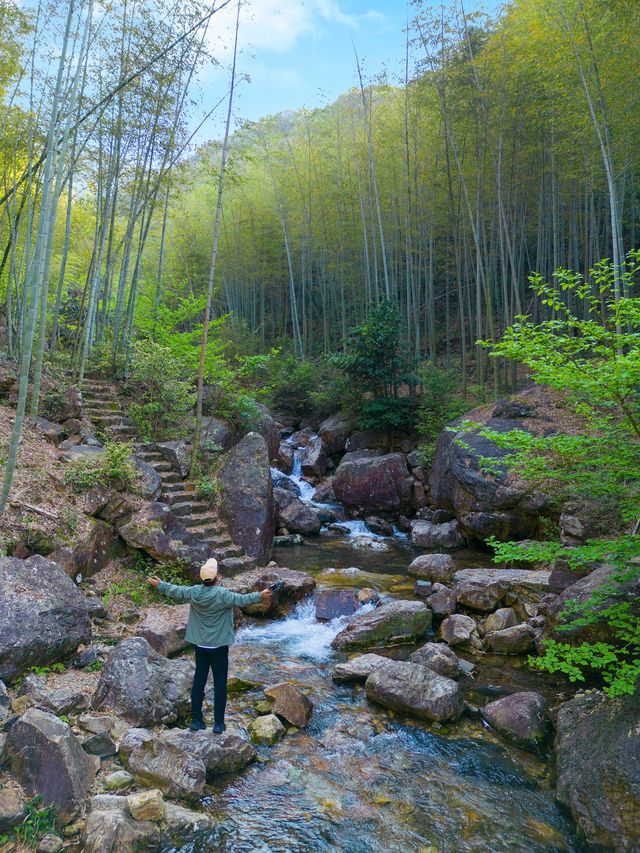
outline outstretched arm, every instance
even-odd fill
[[[155,576],[151,576],[146,579],[154,588],[168,597],[176,601],[184,602],[191,601],[192,587],[167,583]]]
[[[267,604],[271,603],[271,592],[268,590],[245,594],[236,593],[223,587],[219,587],[219,597],[223,605],[243,607],[252,604],[256,604],[260,603]]]

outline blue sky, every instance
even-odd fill
[[[249,75],[251,82],[239,85],[234,100],[234,113],[237,118],[256,120],[263,116],[284,110],[320,106],[334,100],[357,82],[353,46],[354,42],[368,78],[372,78],[386,68],[391,82],[400,79],[404,69],[405,34],[407,7],[405,0],[247,0],[241,14],[239,73]],[[208,38],[213,54],[225,64],[229,62],[235,18],[234,2],[211,20]],[[228,71],[207,67],[200,74],[200,86],[203,97],[202,111],[206,112],[220,99],[228,85]],[[225,109],[220,108],[198,134],[198,141],[221,136]],[[480,0],[465,0],[467,12],[480,5]],[[494,6],[497,0],[489,0],[485,5]]]

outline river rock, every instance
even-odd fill
[[[123,770],[119,770],[108,774],[104,779],[104,783],[106,790],[111,791],[121,790],[130,787],[133,783],[133,776],[127,771]]]
[[[211,550],[208,545],[191,535],[166,504],[156,502],[143,505],[140,509],[116,523],[116,530],[129,546],[143,551],[158,561],[173,563],[182,561],[190,565],[194,572],[211,556]]]
[[[495,654],[521,654],[533,651],[535,644],[535,633],[533,628],[529,625],[523,623],[515,626],[492,632],[486,634],[485,638],[485,642],[487,649]]]
[[[498,631],[513,627],[517,624],[517,618],[513,608],[500,608],[493,613],[488,615],[482,627],[485,633]]]
[[[454,580],[456,584],[470,583],[488,585],[499,584],[505,587],[507,591],[529,602],[537,602],[549,592],[550,571],[536,570],[493,568],[472,568],[455,571]]]
[[[157,788],[167,796],[179,798],[191,798],[202,794],[206,779],[206,770],[203,760],[197,755],[191,754],[168,740],[142,728],[137,728],[129,731],[120,743],[118,754],[138,784]]]
[[[185,634],[190,605],[189,604],[160,606],[145,610],[142,622],[136,629],[136,633],[147,641],[151,647],[165,657],[183,651],[189,645],[185,639]]]
[[[441,675],[451,679],[456,679],[461,674],[459,657],[444,643],[435,643],[431,642],[426,644],[414,652],[409,658],[410,662],[424,666]]]
[[[323,589],[316,595],[315,610],[316,618],[320,621],[330,621],[339,617],[353,615],[360,607],[360,603],[355,592],[350,589]]]
[[[11,682],[33,666],[46,666],[71,654],[82,644],[88,644],[91,639],[91,621],[84,596],[56,563],[37,555],[24,560],[10,557],[0,558],[0,678]]]
[[[274,745],[285,733],[286,729],[275,714],[269,714],[260,716],[249,724],[248,729],[252,740],[257,743],[263,745]]]
[[[462,614],[452,614],[443,620],[438,630],[437,637],[448,645],[453,647],[460,646],[478,649],[482,649],[482,643],[479,637],[477,629],[477,624],[473,618]]]
[[[351,538],[349,543],[351,547],[357,550],[369,550],[381,552],[390,550],[390,545],[386,542],[366,534],[361,534]]]
[[[340,684],[365,682],[368,676],[377,668],[388,662],[389,658],[375,654],[365,654],[356,656],[336,665],[332,675],[333,681]]]
[[[413,601],[393,601],[382,605],[372,611],[355,615],[343,630],[333,639],[332,648],[344,650],[386,645],[407,644],[419,640],[430,627],[432,616],[431,610],[421,602]]]
[[[350,453],[366,450],[389,450],[391,445],[389,434],[381,430],[370,429],[372,430],[362,430],[354,432],[345,443],[345,450]]]
[[[513,476],[508,476],[506,467],[499,462],[488,472],[483,462],[483,458],[503,459],[509,451],[482,437],[477,429],[462,430],[462,419],[458,419],[447,426],[438,438],[429,480],[431,500],[436,507],[451,511],[461,520],[461,533],[482,541],[493,534],[502,540],[522,539],[534,535],[538,528],[540,511],[549,501],[541,494],[530,496],[524,483]],[[464,419],[479,422],[486,421],[486,426],[499,433],[525,428],[520,419],[494,417],[487,420],[484,411],[480,409],[467,414]],[[544,394],[543,390],[537,389],[535,393]]]
[[[127,805],[130,813],[133,818],[138,821],[153,821],[157,822],[163,820],[166,814],[164,799],[161,791],[155,789],[137,792],[127,796]]]
[[[282,434],[282,427],[274,418],[266,405],[258,401],[252,400],[252,404],[256,407],[258,416],[255,422],[255,431],[262,436],[266,445],[269,460],[275,459],[277,455]]]
[[[633,695],[610,700],[599,693],[578,696],[560,707],[557,718],[556,752],[557,758],[557,796],[560,802],[570,810],[581,835],[590,848],[619,851],[634,851],[640,847],[640,731],[637,724],[640,719],[640,691],[636,690]]]
[[[184,441],[167,441],[158,443],[154,445],[154,450],[162,454],[171,465],[172,469],[183,479],[187,477],[190,467],[190,453]]]
[[[609,566],[601,566],[566,589],[551,601],[546,610],[547,619],[544,630],[544,637],[574,644],[585,642],[613,642],[610,623],[605,619],[600,619],[588,625],[580,625],[581,612],[572,614],[567,617],[561,616],[570,601],[583,606],[602,590],[610,590],[608,595],[603,596],[602,601],[595,605],[588,605],[590,613],[599,613],[615,604],[626,604],[629,608],[629,617],[640,620],[640,572],[621,585],[612,586],[612,577],[617,571]],[[564,630],[558,630],[562,624]]]
[[[316,435],[311,437],[309,442],[302,452],[301,461],[302,472],[304,476],[315,481],[319,480],[323,476],[327,469],[327,465],[328,461],[325,446],[320,436]]]
[[[52,422],[42,417],[37,417],[32,423],[33,427],[42,434],[45,439],[53,444],[57,445],[61,443],[65,436],[65,430],[60,424]]]
[[[19,696],[27,695],[32,697],[36,704],[51,711],[57,716],[65,715],[71,712],[85,709],[89,703],[89,697],[86,693],[74,686],[63,686],[52,691],[48,688],[45,679],[32,675],[24,679],[19,691]]]
[[[318,432],[326,447],[329,454],[338,454],[344,451],[348,438],[354,431],[356,427],[355,419],[349,414],[343,412],[339,412],[327,418],[320,424]]]
[[[0,789],[0,833],[7,833],[24,818],[24,814],[25,800],[20,791],[15,788],[4,787]]]
[[[263,564],[269,559],[275,528],[275,506],[271,476],[269,451],[264,438],[256,432],[250,432],[222,458],[218,471],[218,481],[221,493],[219,507],[220,514],[227,524],[232,540],[243,548],[246,554]]]
[[[454,572],[454,564],[450,555],[446,554],[425,554],[419,556],[412,561],[408,568],[408,573],[415,577],[445,584],[451,580]]]
[[[205,766],[207,780],[211,781],[215,775],[223,773],[237,772],[255,760],[256,754],[251,744],[234,734],[226,733],[212,737],[210,732],[205,731],[193,732],[187,729],[172,729],[160,735],[163,742],[181,749],[186,753],[198,756]]]
[[[280,441],[276,462],[279,470],[287,474],[291,474],[293,470],[295,459],[295,454],[293,446],[287,441]]]
[[[343,458],[333,477],[333,489],[337,499],[348,507],[357,507],[369,511],[396,512],[411,505],[411,480],[404,456],[398,452],[375,457],[349,454]]]
[[[440,583],[434,583],[431,592],[426,601],[434,616],[439,617],[445,617],[454,613],[456,609],[457,603],[455,592],[447,587]]]
[[[318,486],[314,494],[314,500],[318,503],[332,503],[337,500],[333,488],[333,477],[328,477],[323,483]]]
[[[389,661],[384,665],[373,670],[366,680],[365,688],[368,699],[396,711],[400,711],[430,721],[439,721],[454,720],[461,716],[464,705],[461,692],[457,683],[451,679],[441,676],[424,666],[404,661]]]
[[[68,724],[49,712],[30,707],[9,730],[6,748],[12,771],[29,796],[41,795],[44,805],[54,805],[62,820],[69,821],[77,812],[97,772],[99,761],[85,752]]]
[[[507,590],[507,587],[499,582],[487,583],[480,583],[473,581],[467,581],[456,584],[454,588],[458,604],[478,611],[489,612],[495,609],[498,604],[504,597]]]
[[[461,549],[464,545],[464,540],[459,528],[458,522],[454,521],[438,524],[418,519],[411,523],[411,541],[414,546],[428,548],[440,548],[448,550]]]
[[[295,686],[289,682],[282,682],[265,688],[264,693],[268,698],[274,701],[273,713],[283,718],[292,725],[301,728],[306,727],[310,721],[313,711],[313,705],[310,699]]]
[[[321,522],[315,509],[286,490],[279,488],[274,488],[274,495],[277,511],[277,526],[288,529],[289,533],[300,534],[304,536],[320,534]]]
[[[384,519],[376,516],[368,516],[365,520],[365,524],[368,530],[375,534],[382,536],[389,537],[393,536],[394,532],[394,529],[392,524]]]
[[[95,709],[111,709],[119,716],[136,726],[142,726],[172,723],[190,708],[190,691],[194,665],[188,660],[170,660],[155,652],[146,640],[140,637],[134,637],[120,643],[107,658],[91,703]]]
[[[225,579],[224,585],[235,592],[244,593],[263,590],[274,582],[279,580],[283,582],[283,587],[277,595],[273,596],[273,602],[269,604],[260,603],[243,608],[246,613],[263,616],[275,612],[279,612],[289,607],[309,595],[315,589],[316,583],[313,577],[303,572],[280,567],[265,567],[252,570],[230,579]]]
[[[127,807],[127,797],[112,795],[101,795],[92,798],[89,802],[89,810],[83,833],[83,853],[130,853],[134,850],[141,849],[159,839],[160,833],[158,826],[151,821],[137,821],[131,816]]]
[[[547,701],[541,694],[534,692],[518,692],[488,703],[481,710],[481,717],[505,739],[523,749],[535,752],[539,752],[545,747],[551,732]]]

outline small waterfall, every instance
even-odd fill
[[[251,643],[267,646],[273,646],[278,650],[289,654],[316,661],[324,661],[330,659],[333,653],[331,647],[332,641],[345,626],[350,617],[339,617],[329,622],[319,622],[315,616],[315,602],[312,598],[299,603],[291,614],[282,620],[239,628],[236,637],[236,644]],[[374,608],[374,604],[366,604],[357,612],[364,613]]]

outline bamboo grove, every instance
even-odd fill
[[[176,317],[176,331],[202,331],[205,309],[215,318],[230,314],[242,329],[246,351],[259,352],[280,345],[302,359],[341,349],[349,328],[385,297],[399,301],[408,349],[416,359],[460,365],[461,380],[505,385],[500,361],[487,361],[477,340],[497,337],[522,311],[540,317],[546,311],[527,286],[532,271],[548,276],[560,266],[586,271],[601,257],[612,257],[621,292],[625,253],[638,243],[640,126],[640,9],[636,0],[510,0],[496,17],[467,12],[463,0],[440,5],[414,0],[408,7],[405,56],[380,79],[371,80],[355,45],[353,88],[325,108],[289,112],[240,125],[228,141],[192,146],[208,119],[194,102],[198,72],[209,61],[206,32],[216,30],[216,13],[231,1],[147,0],[40,2],[27,11],[8,0],[0,0],[0,288],[3,304],[3,350],[20,364],[20,394],[8,468],[15,462],[22,420],[38,414],[43,363],[62,363],[79,383],[97,358],[114,372],[128,372],[133,343]],[[219,91],[219,105],[230,104],[229,93],[242,79]]]

